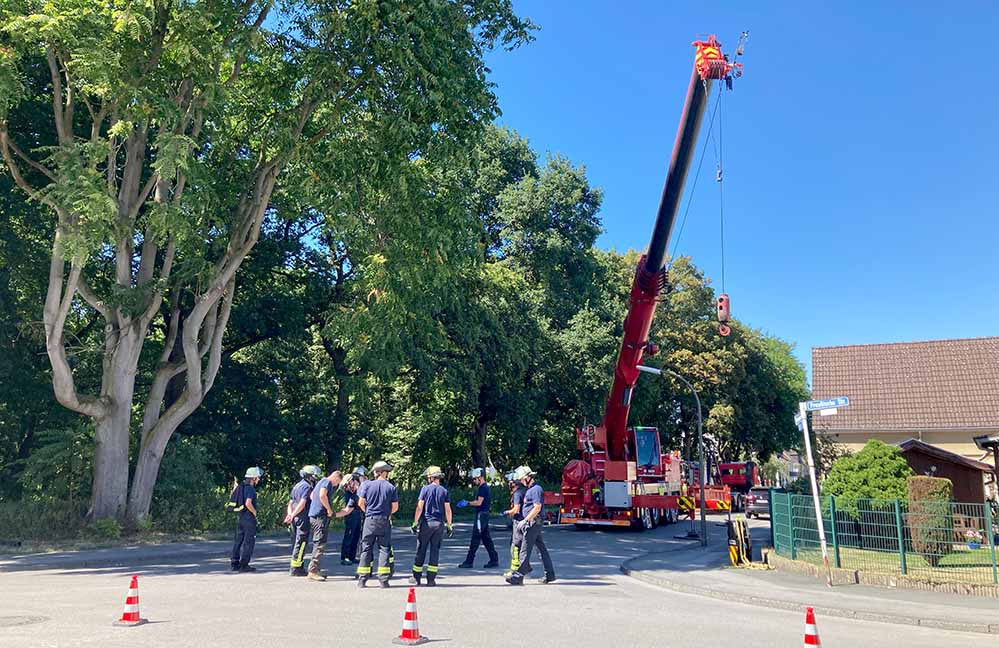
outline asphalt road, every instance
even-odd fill
[[[356,648],[388,646],[400,632],[408,588],[405,584],[414,545],[413,537],[397,528],[398,573],[391,589],[357,589],[349,567],[340,567],[332,550],[327,556],[331,578],[324,584],[288,577],[284,540],[261,541],[256,575],[229,573],[225,547],[216,542],[185,546],[184,552],[170,546],[0,560],[0,645],[5,648],[67,646],[79,647],[294,646]],[[500,570],[457,570],[468,540],[467,526],[445,543],[439,587],[417,589],[420,630],[435,643],[453,647],[568,646],[738,646],[742,648],[802,645],[804,620],[799,614],[661,590],[619,574],[621,561],[652,551],[681,550],[695,570],[698,550],[672,536],[686,528],[674,526],[643,533],[578,531],[551,527],[544,533],[555,559],[559,580],[547,586],[532,581],[520,589],[504,584]],[[818,618],[823,646],[865,647],[905,645],[909,648],[979,645],[982,635],[867,622]],[[141,614],[150,623],[125,629],[111,626],[120,615],[130,574],[139,573]],[[497,531],[502,559],[509,535]],[[476,565],[487,559],[481,548]]]

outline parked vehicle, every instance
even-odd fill
[[[744,496],[745,512],[746,518],[758,517],[762,515],[770,516],[769,488],[763,487],[754,487]]]

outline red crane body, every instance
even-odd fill
[[[715,37],[711,35],[706,41],[695,41],[695,62],[648,250],[638,263],[630,295],[630,305],[624,324],[624,333],[601,425],[577,428],[577,443],[582,459],[570,461],[564,469],[561,496],[561,517],[564,522],[625,525],[641,522],[653,527],[663,513],[670,515],[679,507],[681,461],[677,453],[662,453],[657,430],[653,428],[628,428],[627,424],[632,394],[640,372],[638,368],[645,353],[653,354],[658,350],[648,341],[648,335],[665,281],[664,260],[712,83],[717,79],[731,83],[731,77],[741,75],[741,65],[728,61]]]

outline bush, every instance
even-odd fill
[[[793,481],[789,482],[785,488],[785,492],[792,494],[806,494],[811,495],[811,487],[810,478],[806,475],[798,478]]]
[[[839,458],[835,461],[822,485],[822,494],[857,499],[905,499],[907,492],[906,479],[914,474],[898,447],[886,444],[879,440],[870,440],[859,453]]]
[[[922,555],[931,566],[936,567],[942,557],[952,550],[953,522],[951,508],[953,485],[950,479],[921,476],[911,476],[907,481],[909,500],[909,510],[907,518],[914,550]]]
[[[87,529],[88,534],[100,540],[110,540],[119,539],[122,534],[122,528],[120,524],[115,518],[95,520]]]
[[[21,500],[0,503],[0,540],[9,542],[65,540],[78,537],[84,529],[85,521],[86,503],[73,503],[66,501],[42,501],[25,497]]]

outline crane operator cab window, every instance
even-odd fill
[[[657,467],[661,465],[661,453],[658,432],[656,428],[635,428],[634,433],[636,445],[636,462],[639,467]]]

